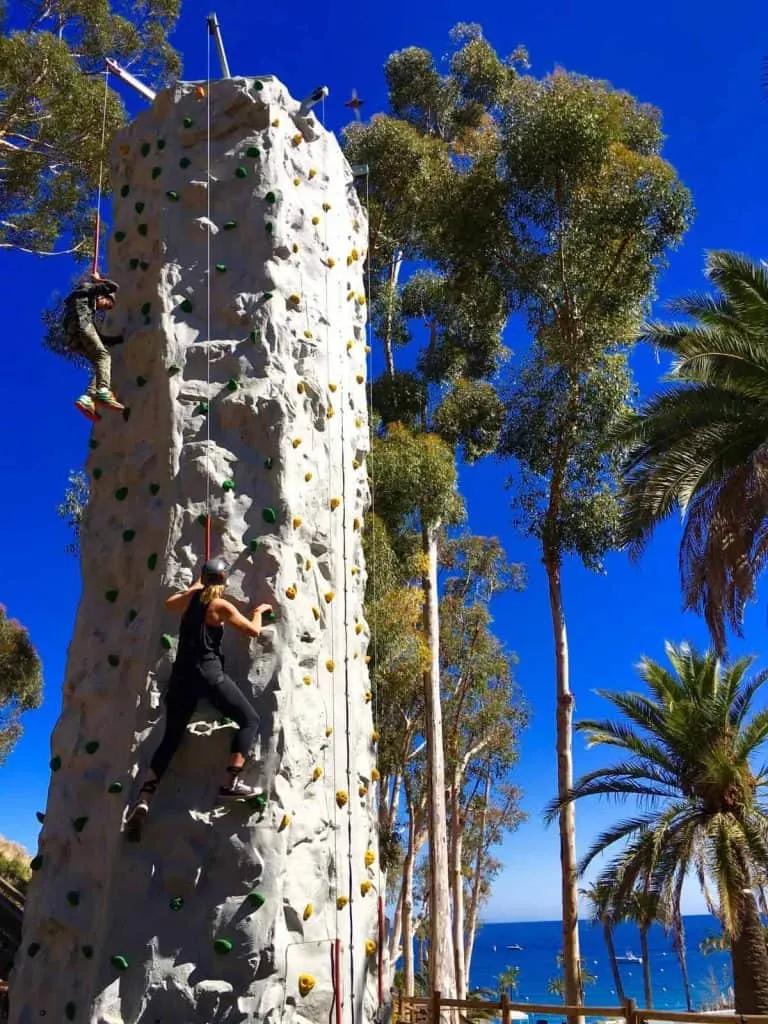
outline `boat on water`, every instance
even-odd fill
[[[518,944],[511,944],[506,946],[507,950],[517,951],[521,951],[525,948]]]
[[[631,951],[627,951],[625,955],[616,957],[617,962],[621,962],[634,963],[642,964],[644,959]]]

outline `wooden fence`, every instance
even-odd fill
[[[577,1018],[597,1018],[629,1024],[653,1024],[658,1021],[673,1024],[768,1024],[768,1015],[741,1015],[731,1011],[718,1011],[695,1013],[637,1008],[634,1000],[627,1000],[623,1006],[571,1006],[512,1002],[506,993],[497,1001],[444,999],[438,991],[427,997],[410,997],[398,992],[393,992],[393,1009],[398,1024],[440,1024],[441,1019],[458,1018],[460,1022],[478,1022],[497,1017],[504,1024],[511,1024],[522,1019],[521,1014],[525,1014],[531,1024],[536,1024],[536,1017],[556,1017],[560,1021]]]

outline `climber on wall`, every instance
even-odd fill
[[[182,613],[177,653],[166,696],[167,716],[164,736],[150,762],[150,771],[139,793],[139,800],[131,809],[126,820],[128,828],[138,828],[148,813],[149,802],[183,737],[186,728],[199,700],[204,697],[226,716],[234,720],[239,727],[232,740],[230,763],[226,770],[226,780],[219,790],[220,800],[243,800],[261,794],[261,789],[246,784],[240,777],[258,734],[259,717],[235,682],[224,673],[221,646],[225,623],[254,638],[261,632],[261,614],[272,610],[268,603],[254,607],[250,618],[245,617],[228,601],[223,598],[228,568],[222,558],[214,558],[204,564],[200,580],[188,589],[172,595],[164,603],[169,610]]]
[[[124,407],[116,398],[111,388],[111,358],[107,347],[122,342],[122,337],[111,337],[100,334],[95,325],[94,314],[98,311],[107,311],[113,309],[118,285],[94,271],[90,281],[84,281],[66,298],[63,324],[67,339],[67,346],[70,350],[83,356],[91,363],[94,373],[86,392],[77,399],[75,405],[89,420],[101,419],[96,403],[120,412]]]

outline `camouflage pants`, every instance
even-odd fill
[[[93,365],[94,373],[85,393],[92,398],[98,390],[104,389],[111,390],[111,356],[94,325],[90,324],[85,328],[71,328],[68,332],[69,343],[72,350],[84,356]]]

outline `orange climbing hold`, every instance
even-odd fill
[[[365,947],[367,955],[371,956],[375,953],[377,949],[377,945],[375,941],[371,939],[367,939],[365,943]]]
[[[325,602],[328,604],[332,602],[335,596],[335,591],[330,591],[325,593],[324,598]]]
[[[349,901],[347,897],[343,896],[338,896],[336,902],[337,910],[343,910],[347,905]]]
[[[194,91],[196,97],[200,99],[205,98],[206,94],[206,89],[201,85],[196,86]]]
[[[374,767],[371,771],[371,777],[372,781],[377,782],[380,780],[380,773],[378,769]]]
[[[297,590],[296,587],[292,585],[286,589],[286,595],[289,599],[294,600],[297,594]]]
[[[373,695],[371,691],[366,691],[364,695],[364,699],[366,704],[371,702],[373,698]]]

